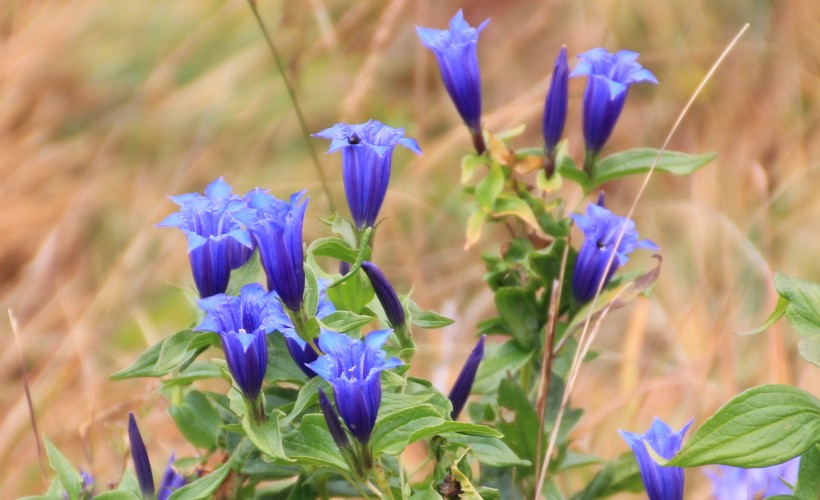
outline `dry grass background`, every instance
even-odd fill
[[[486,126],[495,131],[525,123],[530,127],[519,145],[537,142],[543,98],[557,48],[564,42],[572,55],[595,46],[636,49],[662,85],[636,87],[609,146],[613,150],[642,145],[658,146],[693,89],[731,37],[747,21],[752,26],[686,118],[671,147],[692,152],[718,151],[718,160],[689,179],[656,175],[637,213],[639,229],[663,248],[664,266],[654,297],[610,316],[597,343],[603,357],[583,370],[574,401],[589,409],[577,432],[576,448],[611,458],[626,449],[614,429],[643,430],[655,414],[678,427],[694,414],[697,423],[740,389],[763,382],[790,382],[818,394],[818,371],[797,360],[794,335],[784,323],[757,337],[737,337],[729,333],[759,324],[774,303],[771,281],[774,269],[820,281],[820,196],[820,3],[809,1],[730,0],[719,2],[673,0],[434,1],[260,1],[260,8],[285,59],[312,131],[343,119],[361,121],[371,117],[406,127],[426,152],[420,159],[398,151],[376,258],[401,290],[413,289],[419,303],[458,318],[447,331],[418,333],[424,364],[412,367],[446,389],[470,347],[474,323],[491,313],[492,297],[482,286],[480,252],[496,248],[491,233],[478,248],[462,251],[465,197],[458,186],[458,161],[470,143],[439,81],[432,56],[416,41],[413,25],[443,26],[459,6],[471,22],[493,18],[480,43]],[[181,290],[190,280],[182,234],[153,226],[174,208],[166,196],[198,189],[221,174],[240,192],[260,184],[283,196],[306,185],[311,191],[311,215],[328,211],[284,89],[244,0],[113,1],[100,0],[5,0],[0,7],[0,303],[15,315],[39,427],[76,463],[93,472],[101,485],[118,478],[125,463],[124,427],[127,411],[137,410],[156,466],[173,450],[190,455],[151,381],[108,382],[107,375],[129,364],[145,346],[186,325],[192,319]],[[43,486],[23,391],[23,369],[7,319],[0,326],[6,348],[0,351],[0,480],[3,498],[40,492]],[[607,186],[610,206],[626,211],[641,181],[634,178]],[[579,153],[581,80],[571,83],[571,149]],[[344,204],[338,157],[321,156],[337,204]],[[689,498],[707,498],[709,488],[696,471],[689,475]],[[325,229],[315,220],[306,224],[306,238],[319,237]],[[568,197],[580,203],[580,194],[568,189]]]

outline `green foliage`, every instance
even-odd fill
[[[787,385],[766,385],[747,390],[734,398],[720,409],[698,429],[684,447],[668,464],[683,467],[691,467],[710,464],[721,464],[747,468],[768,466],[780,463],[799,455],[820,441],[820,400],[802,390]]]
[[[176,423],[179,430],[188,441],[198,447],[213,450],[217,448],[217,439],[222,421],[220,414],[213,406],[208,398],[199,391],[191,390],[185,396],[182,404],[169,407],[168,411]]]
[[[204,500],[209,498],[222,484],[228,476],[232,468],[232,458],[225,463],[221,465],[208,474],[175,491],[169,498],[169,500]]]
[[[655,164],[655,171],[670,173],[677,175],[690,175],[713,160],[717,155],[713,153],[694,155],[672,151],[664,151],[648,148],[639,148],[613,154],[603,159],[596,164],[592,183],[588,190],[594,189],[598,185],[620,178],[646,173]]]
[[[44,443],[51,468],[56,472],[61,484],[68,496],[69,500],[79,500],[82,489],[82,479],[80,475],[66,458],[51,442],[47,437],[43,437]]]

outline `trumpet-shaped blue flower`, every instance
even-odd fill
[[[390,178],[393,148],[397,145],[401,145],[417,154],[421,154],[421,150],[415,139],[404,137],[404,128],[393,128],[373,119],[365,123],[351,125],[340,123],[312,135],[332,140],[327,153],[342,150],[343,181],[347,200],[356,228],[360,230],[374,225],[385,197]]]
[[[152,497],[156,492],[149,458],[140,432],[133,414],[129,412],[129,423],[128,432],[132,458],[141,493],[146,497]],[[170,457],[160,483],[158,492],[156,496],[156,500],[167,500],[175,490],[179,489],[187,483],[186,479],[173,468],[174,458],[173,452]],[[89,485],[93,485],[93,478],[83,472],[83,484],[85,489],[87,480],[90,480]]]
[[[450,21],[450,30],[443,30],[416,26],[417,33],[423,45],[432,50],[436,57],[444,84],[461,117],[474,136],[481,134],[481,87],[477,48],[479,34],[489,22],[489,18],[475,28],[465,21],[462,10],[459,10]]]
[[[279,200],[261,188],[256,188],[245,195],[249,209],[241,212],[237,215],[247,226],[260,251],[261,261],[267,277],[268,290],[276,292],[287,307],[293,311],[298,311],[302,304],[305,286],[304,261],[302,233],[304,218],[308,200],[304,191],[293,194],[289,201]]]
[[[713,484],[713,494],[716,500],[753,500],[778,495],[790,495],[793,491],[782,482],[785,481],[793,485],[797,479],[799,469],[800,456],[780,464],[768,467],[747,469],[727,466],[716,466],[716,471],[706,471]]]
[[[586,215],[575,214],[570,215],[584,234],[584,240],[576,260],[572,282],[573,294],[579,303],[587,302],[594,297],[602,280],[605,288],[617,269],[628,261],[628,255],[637,248],[658,250],[658,246],[649,240],[640,240],[633,220],[617,216],[604,207],[603,192],[598,203],[588,205]],[[622,238],[618,244],[618,237],[624,226]],[[614,252],[615,256],[607,271],[608,264]]]
[[[204,196],[198,193],[190,193],[171,197],[172,201],[180,205],[180,211],[170,215],[157,225],[164,227],[178,227],[187,235],[189,258],[195,283],[202,298],[225,292],[228,284],[231,270],[242,266],[250,257],[255,249],[250,236],[235,215],[244,208],[245,204],[239,196],[232,193],[231,187],[220,177],[206,187]]]
[[[306,365],[318,359],[318,355],[311,345],[301,338],[296,330],[292,320],[279,301],[272,301],[270,311],[271,313],[267,320],[267,325],[272,329],[280,332],[284,336],[289,353],[296,364],[309,378],[315,377],[316,373]],[[319,279],[319,294],[316,315],[317,319],[321,319],[336,311],[335,307],[328,297],[327,292],[328,280]]]
[[[654,75],[648,70],[643,68],[637,61],[639,54],[633,51],[621,50],[614,54],[602,48],[596,48],[579,55],[580,62],[571,73],[572,77],[585,75],[589,77],[583,100],[583,127],[586,149],[589,154],[597,154],[609,138],[623,108],[630,85],[643,82],[658,83]]]
[[[362,340],[354,339],[344,334],[328,331],[322,332],[319,338],[319,348],[325,354],[308,366],[334,387],[334,397],[339,414],[355,438],[363,444],[368,442],[373,430],[381,401],[382,392],[380,375],[383,370],[396,367],[402,364],[398,358],[392,357],[388,359],[382,348],[392,330],[379,330],[371,332]]]
[[[266,334],[273,330],[270,319],[276,299],[274,293],[268,293],[258,282],[242,286],[239,297],[221,294],[200,300],[198,305],[207,314],[196,330],[214,332],[220,335],[228,367],[234,379],[246,398],[252,401],[259,397],[267,365],[267,351]]]
[[[391,327],[398,328],[404,325],[406,320],[404,309],[395,291],[383,273],[376,265],[368,261],[362,263],[361,267],[367,276],[378,299],[384,310]]]
[[[562,47],[556,60],[550,86],[545,100],[543,120],[543,134],[547,155],[553,155],[556,147],[562,136],[567,116],[568,98],[568,80],[569,70],[566,47]]]
[[[451,390],[448,397],[452,404],[451,419],[457,420],[470,394],[476,375],[479,366],[484,356],[484,346],[486,335],[482,335],[475,347],[468,357]]]
[[[671,459],[681,448],[683,437],[692,423],[691,420],[677,433],[656,417],[649,430],[644,435],[619,430],[619,432],[629,445],[637,460],[645,489],[650,500],[683,500],[684,476],[683,469],[678,467],[664,467],[655,462],[647,450],[647,445],[651,447],[655,453],[666,459]]]

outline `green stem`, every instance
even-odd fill
[[[273,56],[277,69],[281,76],[301,129],[302,134],[312,158],[315,167],[321,182],[322,188],[327,198],[330,212],[336,211],[327,180],[316,152],[313,147],[311,137],[293,87],[288,77],[281,57],[262,19],[257,7],[256,0],[248,0],[248,3],[268,45],[269,50]]]
[[[383,467],[380,462],[375,465],[374,470],[374,474],[377,486],[383,495],[383,498],[392,499],[394,498],[386,475]]]
[[[585,152],[584,160],[583,169],[590,179],[594,178],[595,167],[597,163],[598,159],[598,153],[595,153],[588,151]]]
[[[267,418],[265,410],[264,397],[261,395],[254,400],[245,399],[247,410],[252,422],[256,424],[261,424],[265,422]]]

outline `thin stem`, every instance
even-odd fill
[[[383,498],[392,499],[394,498],[386,475],[383,466],[380,461],[374,466],[374,474],[376,481],[377,485],[383,494]]]
[[[322,187],[327,199],[330,212],[336,212],[335,206],[327,180],[318,156],[313,146],[310,133],[299,104],[293,87],[287,75],[281,56],[276,48],[260,14],[257,7],[256,0],[247,0],[259,27],[262,32],[271,53],[274,59],[277,69],[281,76],[301,129],[302,134],[319,177]]]
[[[484,154],[487,150],[485,141],[481,130],[476,130],[470,129],[470,131],[474,147],[478,155]]]

